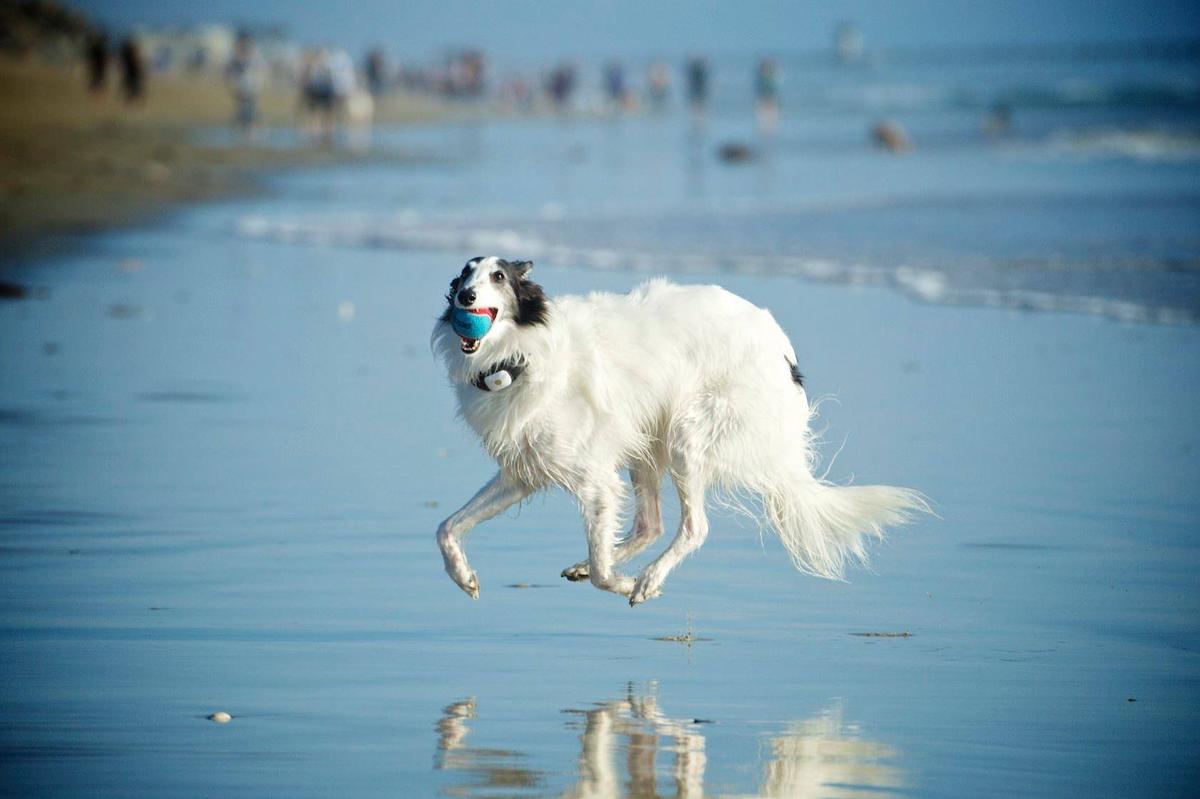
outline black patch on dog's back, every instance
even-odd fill
[[[798,370],[798,365],[793,363],[785,357],[785,361],[787,361],[792,379],[799,387],[804,388],[804,375]]]

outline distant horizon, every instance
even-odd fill
[[[936,0],[913,0],[900,9],[887,0],[852,0],[842,3],[637,3],[630,0],[611,0],[581,5],[503,2],[481,4],[457,0],[414,0],[399,5],[380,0],[362,0],[350,6],[325,0],[303,4],[289,0],[264,0],[251,4],[222,0],[211,0],[201,7],[178,0],[88,0],[69,4],[119,34],[140,25],[153,28],[215,24],[275,29],[301,44],[332,43],[358,56],[377,46],[398,61],[424,60],[456,48],[477,47],[497,63],[517,65],[541,64],[565,58],[679,59],[694,51],[714,56],[755,53],[808,54],[832,51],[836,26],[848,21],[861,31],[867,52],[897,53],[920,50],[966,50],[1181,44],[1200,40],[1200,12],[1187,2],[1142,3],[1021,0],[999,6],[976,7]]]

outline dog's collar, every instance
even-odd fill
[[[498,364],[490,373],[479,372],[472,381],[473,385],[482,390],[491,392],[504,390],[513,384],[523,372],[525,367],[511,359]]]

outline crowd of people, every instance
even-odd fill
[[[674,70],[665,60],[651,60],[640,74],[631,72],[621,60],[609,60],[589,76],[576,60],[563,60],[540,72],[509,72],[497,80],[490,79],[490,65],[482,52],[471,49],[451,53],[431,65],[391,64],[382,48],[372,48],[358,65],[344,49],[327,46],[305,47],[285,70],[266,62],[251,34],[241,31],[221,72],[232,96],[234,127],[249,139],[261,128],[261,97],[268,87],[289,80],[297,96],[298,127],[319,141],[332,141],[339,129],[354,130],[370,127],[379,98],[393,92],[426,95],[445,102],[474,104],[504,113],[619,114],[666,111],[676,101],[689,112],[694,123],[702,126],[708,113],[713,87],[713,69],[706,57],[694,53],[683,62],[678,73],[682,87],[676,99]],[[84,53],[88,87],[94,93],[105,92],[114,63],[120,72],[120,93],[130,104],[144,101],[148,63],[135,36],[127,36],[114,48],[104,31],[97,29],[88,37]],[[767,57],[756,64],[746,84],[754,99],[758,129],[765,135],[775,134],[779,117],[779,72],[776,60]]]
[[[580,75],[584,72],[576,61],[564,60],[542,73],[538,82],[518,74],[509,75],[499,83],[494,98],[499,109],[508,112],[535,112],[545,108],[562,114],[582,111],[609,114],[631,113],[646,110],[658,114],[671,106],[673,90],[672,69],[665,60],[653,60],[646,67],[638,88],[636,79],[619,60],[610,60],[601,67],[592,92],[587,92],[588,81]],[[707,115],[711,99],[712,67],[705,57],[693,54],[685,60],[681,70],[683,89],[681,99],[697,124],[702,124]],[[779,83],[777,61],[767,57],[756,65],[751,84],[756,106],[760,130],[766,134],[773,134],[778,123],[779,101]]]

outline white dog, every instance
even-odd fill
[[[838,487],[815,477],[808,427],[810,411],[793,347],[770,313],[716,286],[677,286],[662,280],[650,281],[627,295],[599,294],[550,300],[529,277],[531,264],[489,257],[471,259],[450,285],[446,310],[435,326],[431,342],[447,366],[462,415],[500,465],[500,472],[438,529],[437,538],[449,576],[472,598],[479,598],[479,581],[464,555],[462,538],[474,527],[543,488],[560,485],[578,499],[586,526],[588,558],[564,570],[562,576],[628,597],[631,606],[658,595],[668,574],[706,539],[705,496],[713,488],[727,498],[754,497],[800,571],[839,580],[847,560],[865,560],[864,540],[928,507],[919,492],[887,486]],[[681,523],[674,541],[634,579],[617,572],[618,565],[646,549],[662,532],[659,491],[664,474],[670,474],[680,498]],[[618,540],[620,518],[627,491],[620,470],[629,469],[637,508],[630,535]]]

